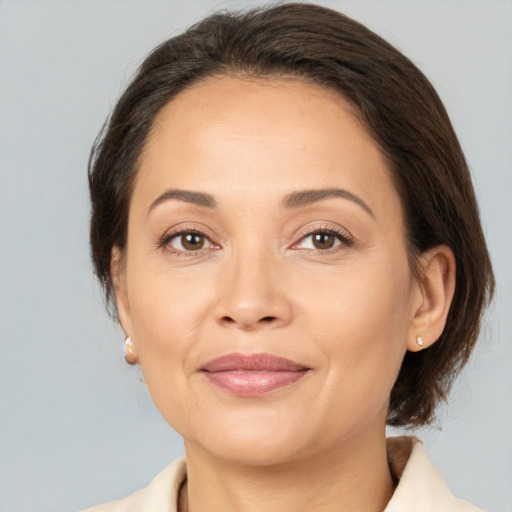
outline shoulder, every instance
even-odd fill
[[[176,512],[176,506],[179,489],[183,482],[186,476],[186,466],[185,459],[179,459],[167,467],[162,471],[150,482],[148,486],[133,493],[122,499],[110,502],[80,511],[83,512],[153,512],[157,510],[160,512]]]
[[[461,499],[454,496],[442,477],[428,457],[421,442],[417,439],[412,437],[399,437],[388,439],[388,458],[391,470],[398,480],[398,485],[384,512],[440,512],[483,512],[482,510]]]

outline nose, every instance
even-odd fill
[[[276,255],[251,251],[244,251],[226,262],[227,271],[221,276],[218,288],[218,298],[215,309],[215,316],[217,321],[224,326],[250,331],[266,327],[271,328],[286,326],[292,319],[292,307],[288,290],[283,278],[283,264]]]

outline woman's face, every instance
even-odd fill
[[[149,391],[162,416],[186,439],[187,448],[229,460],[268,464],[331,450],[333,446],[383,434],[390,392],[412,333],[411,324],[421,293],[408,265],[401,204],[381,152],[340,96],[314,85],[288,80],[244,80],[225,77],[202,82],[183,91],[159,113],[142,157],[130,207],[127,249],[121,264],[117,291],[118,305],[124,329],[132,337]]]

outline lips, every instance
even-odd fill
[[[227,392],[240,396],[258,396],[295,383],[304,377],[309,370],[309,368],[287,359],[265,353],[248,355],[234,353],[211,360],[202,367],[201,371],[210,382]]]

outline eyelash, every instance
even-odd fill
[[[178,256],[183,256],[190,257],[199,256],[203,254],[205,250],[203,249],[198,250],[194,251],[186,251],[178,250],[174,248],[169,249],[169,245],[171,241],[182,236],[187,235],[197,235],[205,238],[208,242],[214,246],[218,245],[207,235],[202,231],[194,227],[184,227],[170,233],[166,233],[160,240],[158,243],[158,247],[169,251]]]
[[[353,238],[348,232],[330,227],[324,227],[320,226],[299,234],[300,239],[291,246],[292,250],[309,237],[319,234],[323,234],[332,235],[336,237],[340,243],[329,249],[303,249],[321,255],[330,254],[338,251],[345,247],[351,247],[354,242]],[[173,253],[178,256],[185,256],[190,257],[199,256],[211,248],[195,250],[196,251],[183,251],[173,248],[169,250],[169,245],[173,239],[186,235],[197,235],[205,238],[208,242],[214,246],[219,246],[209,236],[197,228],[190,227],[179,229],[170,233],[166,233],[158,242],[158,248],[165,249]]]
[[[309,237],[319,234],[323,234],[332,235],[336,237],[340,243],[329,249],[304,249],[320,255],[327,255],[352,246],[354,242],[353,238],[347,231],[325,226],[318,226],[312,230],[308,230],[298,235],[300,236],[300,240],[292,245],[292,249],[297,246]]]

